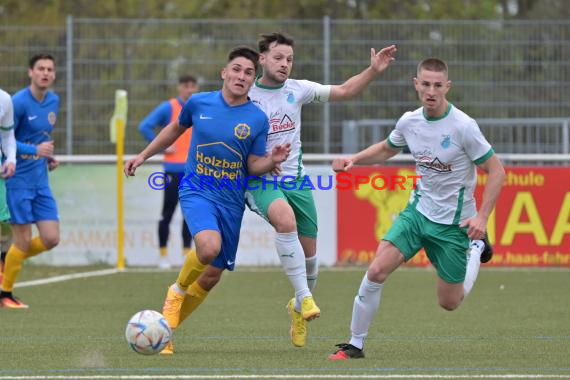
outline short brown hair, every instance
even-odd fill
[[[32,56],[29,61],[29,68],[32,70],[37,62],[37,61],[46,59],[47,60],[51,60],[54,64],[55,67],[55,61],[54,57],[50,54],[44,53],[40,53]]]
[[[443,72],[447,77],[448,73],[448,67],[446,63],[442,60],[437,58],[427,58],[418,64],[417,69],[417,73],[418,77],[420,73],[423,69],[424,70],[436,72]]]
[[[259,53],[253,49],[249,47],[245,46],[238,46],[230,51],[228,58],[228,62],[230,62],[234,59],[238,57],[242,57],[247,59],[251,61],[254,65],[255,71],[257,74],[258,70]]]
[[[183,74],[178,77],[178,84],[182,84],[191,83],[197,84],[197,78],[192,75],[187,74]]]
[[[268,34],[262,34],[260,39],[258,43],[259,52],[262,53],[269,51],[270,46],[274,41],[278,44],[287,45],[293,47],[294,45],[294,39],[290,36],[282,32],[275,32]]]

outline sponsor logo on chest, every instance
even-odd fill
[[[282,117],[276,116],[278,117],[272,117],[269,121],[270,127],[269,134],[283,133],[295,130],[295,124],[291,118],[286,114]]]
[[[442,173],[448,173],[452,171],[452,163],[443,162],[440,158],[436,156],[434,158],[434,153],[428,149],[422,151],[416,152],[412,152],[418,166],[437,172]]]

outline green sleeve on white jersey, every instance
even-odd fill
[[[404,135],[402,131],[403,126],[401,117],[396,124],[395,128],[392,130],[387,139],[388,145],[392,148],[401,149],[407,146],[407,143],[405,139]]]
[[[390,148],[397,149],[402,149],[406,147],[406,145],[400,146],[399,146],[395,144],[390,140],[390,135],[387,139],[387,143]]]
[[[493,148],[490,148],[488,152],[484,155],[477,159],[473,161],[476,165],[479,165],[483,163],[489,159],[494,153],[494,152]]]
[[[479,163],[476,161],[485,162],[480,160],[487,155],[492,148],[488,141],[486,140],[477,124],[473,119],[471,122],[467,124],[463,134],[463,146],[467,155],[472,162]]]

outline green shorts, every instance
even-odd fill
[[[281,182],[273,182],[258,180],[248,180],[248,188],[258,188],[251,190],[246,190],[246,203],[251,210],[269,221],[267,212],[269,207],[272,202],[278,199],[282,199],[286,200],[293,210],[295,215],[298,234],[312,238],[316,238],[318,229],[317,218],[317,213],[312,193],[312,189],[306,185],[301,188],[302,180],[297,180],[286,182],[282,186]]]
[[[449,283],[460,283],[464,281],[467,264],[467,257],[470,241],[467,235],[467,228],[462,228],[457,225],[448,225],[436,223],[431,221],[409,204],[402,212],[383,238],[396,246],[402,252],[406,261],[410,260],[423,246],[429,259],[437,271],[439,277]]]
[[[10,220],[10,214],[7,203],[6,198],[6,193],[5,180],[2,178],[0,178],[0,222],[9,222]]]

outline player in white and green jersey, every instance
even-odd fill
[[[15,171],[16,159],[16,141],[14,135],[14,118],[13,105],[11,97],[8,93],[0,89],[0,131],[1,147],[0,156],[4,155],[6,158],[2,164],[0,176],[0,222],[8,222],[10,218],[10,214],[6,200],[6,189],[4,179],[13,175]],[[0,258],[0,284],[3,277],[4,264],[6,252],[2,252]]]
[[[16,141],[14,135],[14,116],[12,100],[10,95],[6,92],[0,89],[0,131],[1,147],[0,156],[3,154],[6,158],[2,164],[0,176],[0,222],[8,221],[10,217],[6,201],[6,192],[4,179],[13,175],[15,171],[16,159]]]
[[[473,195],[476,185],[476,164],[484,162],[493,155],[493,150],[482,134],[477,124],[474,120],[448,102],[443,115],[433,118],[425,115],[423,107],[403,115],[386,141],[389,146],[396,149],[406,146],[410,148],[416,162],[416,172],[420,177],[418,189],[411,192],[410,203],[422,214],[434,222],[447,225],[456,225],[463,221],[476,215],[476,205]],[[427,128],[437,129],[435,133]]]
[[[451,86],[446,63],[436,58],[429,58],[419,63],[414,84],[422,104],[421,108],[403,115],[387,139],[352,156],[335,159],[332,166],[335,171],[348,171],[355,164],[375,164],[383,162],[398,153],[400,148],[407,146],[415,159],[417,174],[422,176],[406,207],[383,238],[377,249],[376,255],[362,281],[353,305],[351,328],[352,337],[348,343],[339,344],[336,352],[328,357],[332,360],[343,360],[364,357],[363,346],[372,320],[378,309],[383,284],[392,272],[403,263],[412,258],[423,246],[438,275],[437,293],[440,306],[449,311],[456,309],[472,289],[479,270],[480,263],[489,261],[493,252],[485,238],[488,218],[496,202],[505,178],[504,168],[474,120],[448,102],[445,97]],[[477,166],[488,174],[488,180],[484,190],[482,204],[478,212],[473,195],[476,184]]]
[[[301,125],[301,107],[307,103],[347,100],[358,96],[375,77],[387,68],[394,59],[396,49],[394,45],[385,48],[378,52],[371,48],[371,62],[369,67],[340,85],[324,85],[306,80],[289,79],[294,59],[293,39],[281,32],[262,35],[259,42],[260,62],[264,72],[248,93],[250,97],[269,117],[270,129],[268,135],[267,148],[282,144],[290,143],[292,148],[289,158],[276,171],[266,174],[265,181],[250,181],[246,199],[250,208],[271,223],[276,230],[276,248],[283,267],[295,291],[295,297],[289,301],[287,307],[291,317],[291,337],[293,345],[300,347],[305,345],[307,332],[306,321],[319,317],[320,308],[316,314],[311,291],[317,282],[318,266],[316,253],[317,223],[317,213],[311,190],[306,186],[302,190],[300,184],[306,176],[302,160]],[[271,181],[277,176],[276,185],[267,185],[267,181]]]
[[[263,85],[262,78],[258,78],[249,93],[249,97],[270,117],[270,128],[267,143],[273,145],[291,143],[291,152],[287,161],[281,164],[281,169],[278,180],[284,177],[286,181],[302,178],[306,175],[302,160],[301,125],[301,111],[303,105],[311,103],[321,103],[329,101],[332,86],[304,80],[287,79],[279,85],[274,87]]]

